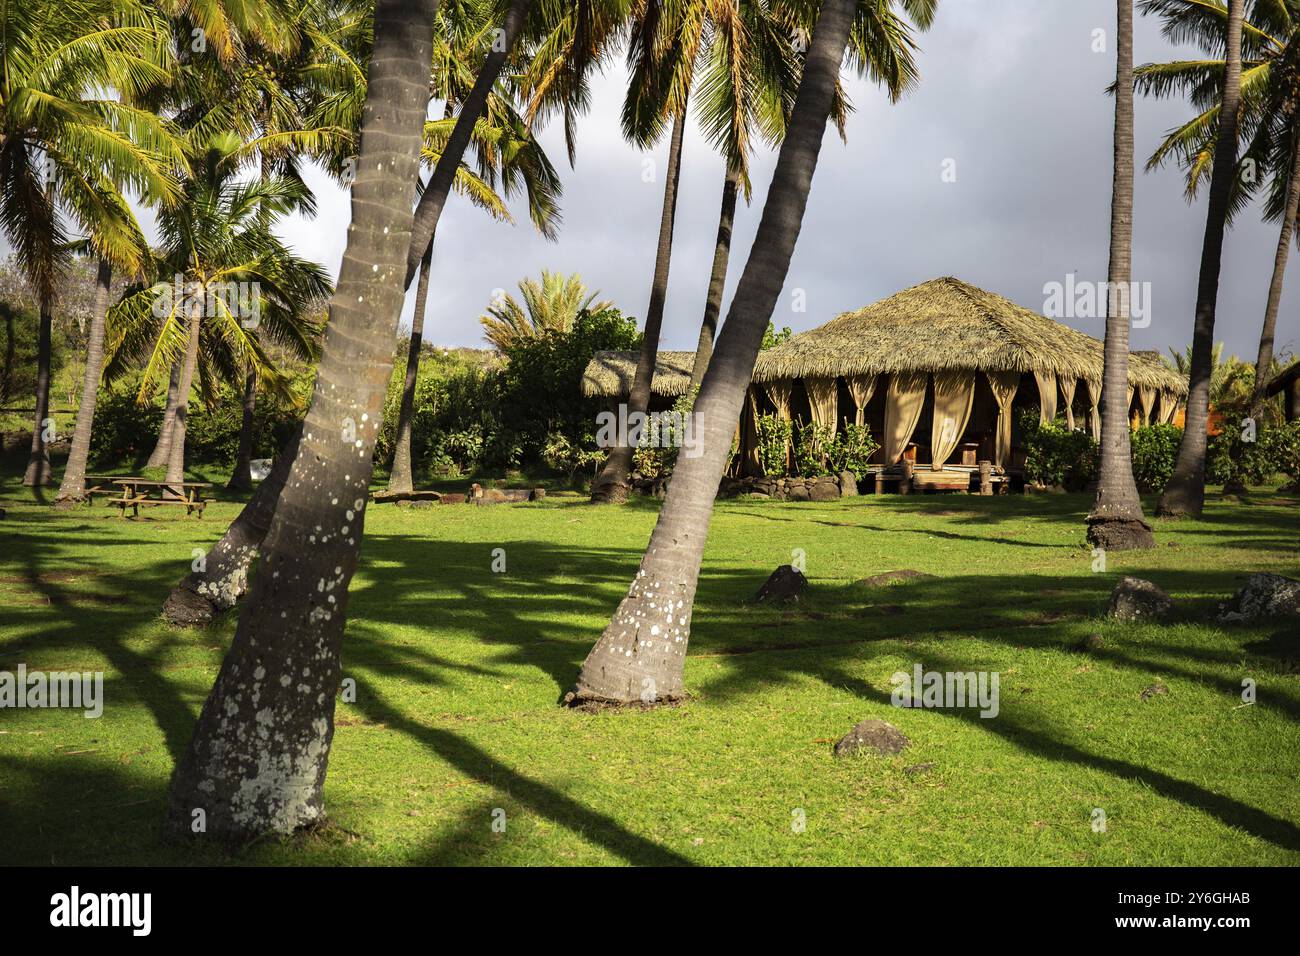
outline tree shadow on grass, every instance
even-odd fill
[[[474,744],[447,730],[419,723],[388,703],[373,685],[359,681],[356,706],[370,719],[405,734],[470,778],[508,793],[512,799],[535,813],[571,830],[634,865],[667,866],[693,865],[689,859],[628,830],[611,817],[587,807],[558,790],[507,766]],[[427,863],[444,862],[451,847],[445,842],[432,848]]]

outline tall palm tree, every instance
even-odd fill
[[[702,554],[718,486],[729,454],[732,438],[762,339],[783,285],[800,228],[827,121],[833,109],[841,63],[854,21],[854,0],[824,0],[814,28],[793,113],[778,158],[758,231],[694,408],[704,451],[696,457],[679,454],[670,488],[641,564],[627,593],[583,665],[571,701],[596,700],[623,702],[676,698],[683,694],[682,671]]]
[[[590,292],[578,274],[566,275],[542,270],[541,280],[527,278],[518,282],[522,303],[512,295],[506,294],[500,302],[489,306],[486,315],[479,317],[486,339],[499,351],[504,352],[521,340],[535,337],[547,331],[568,331],[580,312],[586,310],[599,311],[613,306],[609,300],[595,301],[600,292]]]
[[[105,197],[105,207],[116,214],[99,217],[90,248],[97,256],[95,295],[87,328],[86,363],[83,375],[82,391],[69,454],[55,503],[70,504],[85,500],[85,480],[99,388],[104,368],[106,317],[112,292],[112,279],[115,265],[129,275],[140,275],[153,257],[145,237],[128,205],[114,191]]]
[[[1285,274],[1300,201],[1300,115],[1296,111],[1300,80],[1300,3],[1295,0],[1257,0],[1245,8],[1243,26],[1242,98],[1239,137],[1248,143],[1242,153],[1242,174],[1234,179],[1234,195],[1229,207],[1229,223],[1266,181],[1269,186],[1265,210],[1265,219],[1279,222],[1280,228],[1260,337],[1252,412],[1259,416],[1273,360],[1274,339]],[[1148,162],[1149,169],[1175,158],[1187,172],[1189,198],[1195,196],[1213,165],[1225,62],[1222,54],[1226,7],[1189,0],[1173,0],[1153,7],[1182,38],[1196,40],[1205,52],[1205,58],[1143,65],[1134,72],[1138,90],[1158,97],[1184,92],[1199,111],[1191,120],[1170,132]],[[1246,162],[1254,167],[1247,176]]]
[[[1225,32],[1225,71],[1200,270],[1192,347],[1192,362],[1184,430],[1174,471],[1157,504],[1157,514],[1169,517],[1198,516],[1203,508],[1205,483],[1210,366],[1225,227],[1233,191],[1238,141],[1238,124],[1241,101],[1242,43],[1244,0],[1227,0]]]
[[[324,812],[322,791],[333,734],[333,712],[341,675],[340,655],[350,578],[356,570],[375,440],[382,416],[392,358],[392,342],[400,316],[432,52],[434,0],[377,0],[369,83],[352,195],[353,215],[313,397],[296,456],[262,547],[262,564],[229,651],[172,780],[166,831],[174,837],[190,836],[200,810],[208,838],[243,840],[269,833],[287,833],[320,820]]]
[[[1113,182],[1108,279],[1109,296],[1104,349],[1104,384],[1101,397],[1102,425],[1099,484],[1094,507],[1087,517],[1088,539],[1093,545],[1109,551],[1154,547],[1152,529],[1145,517],[1133,474],[1128,410],[1130,299],[1134,170],[1133,0],[1117,0],[1117,70],[1114,90],[1115,102],[1113,154]]]
[[[49,406],[51,322],[61,271],[69,253],[69,226],[104,240],[126,205],[121,192],[130,189],[151,202],[173,200],[177,189],[167,170],[176,153],[174,140],[160,118],[130,104],[145,87],[165,81],[171,69],[170,45],[164,24],[151,9],[132,0],[36,0],[0,6],[0,227],[37,298],[40,316],[35,424],[24,484],[44,485],[51,479],[45,429]]]
[[[143,363],[140,400],[151,397],[174,366],[182,369],[172,423],[172,438],[166,480],[169,484],[183,481],[186,420],[191,388],[198,375],[207,395],[215,397],[220,380],[243,380],[243,369],[253,368],[258,379],[274,387],[283,383],[263,344],[266,335],[292,348],[303,359],[313,356],[317,332],[312,311],[331,291],[323,269],[294,255],[270,230],[278,218],[294,211],[314,212],[313,199],[300,180],[275,177],[244,183],[237,175],[241,139],[232,134],[219,134],[192,163],[181,203],[160,213],[158,223],[162,246],[156,266],[159,283],[132,291],[110,310],[109,375],[116,374],[132,363]]]

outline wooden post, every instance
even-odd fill
[[[885,478],[883,465],[875,474],[875,495],[884,495]]]
[[[991,477],[992,465],[990,461],[979,461],[979,493],[983,496],[988,496],[992,494],[992,486]]]
[[[901,494],[909,494],[912,489],[912,481],[914,473],[914,462],[909,459],[903,458],[904,473],[899,488]]]

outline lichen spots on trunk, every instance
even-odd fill
[[[260,550],[262,557],[230,649],[173,778],[166,829],[171,836],[201,835],[239,841],[316,824],[324,814],[322,791],[332,741],[335,699],[341,680],[340,656],[349,584],[358,562],[374,448],[392,366],[392,342],[400,315],[427,92],[434,4],[428,0],[379,0],[375,16],[375,39],[352,202],[353,217],[340,275],[333,298],[312,401],[299,443]]]

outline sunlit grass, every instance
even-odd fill
[[[685,705],[645,712],[584,714],[556,706],[634,571],[656,515],[646,501],[617,511],[569,499],[492,507],[372,508],[351,605],[344,668],[357,685],[356,703],[342,703],[326,792],[331,828],[304,839],[251,846],[238,859],[256,863],[1199,864],[1300,863],[1300,666],[1295,623],[1218,627],[1211,615],[1252,570],[1300,575],[1298,501],[1261,490],[1243,504],[1212,500],[1203,520],[1157,524],[1157,551],[1110,555],[1102,573],[1083,542],[1084,496],[864,498],[826,504],[725,501],[715,517],[695,612]],[[235,503],[215,503],[200,522],[160,509],[128,521],[102,505],[63,514],[33,503],[10,481],[0,486],[9,515],[0,526],[0,669],[104,670],[108,705],[99,721],[66,711],[0,711],[0,862],[175,863],[226,860],[220,852],[163,846],[157,839],[169,775],[234,629],[232,619],[205,633],[169,630],[156,615],[168,588],[238,511]],[[996,670],[1001,676],[1000,715],[892,708],[889,677],[919,661],[929,670]],[[1179,601],[1174,621],[1123,626],[1101,618],[1110,588],[1124,573],[1152,578]],[[805,552],[813,600],[800,611],[752,610],[743,602],[797,548]],[[913,741],[898,757],[833,759],[833,741],[868,715],[889,720]],[[931,575],[879,588],[855,584],[865,576],[905,568]],[[1256,682],[1258,703],[1242,706],[1244,678]],[[506,549],[506,573],[491,572],[493,548]],[[1170,692],[1142,700],[1141,691],[1159,680]],[[1099,650],[1075,649],[1088,634],[1102,635]],[[1106,832],[1093,831],[1096,809],[1105,810]],[[505,832],[492,829],[496,810],[504,811]]]

